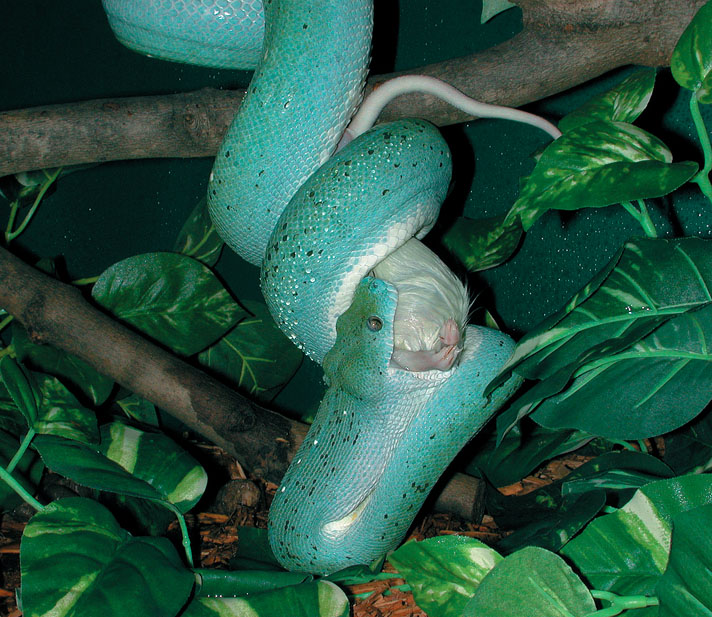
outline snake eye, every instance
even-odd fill
[[[375,316],[370,316],[367,320],[367,327],[372,331],[376,332],[380,330],[383,326],[383,321],[379,317]]]

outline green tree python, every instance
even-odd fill
[[[288,569],[327,575],[349,566],[375,562],[400,543],[431,488],[459,450],[470,440],[518,385],[514,378],[486,398],[483,391],[512,353],[513,340],[499,331],[467,324],[469,302],[466,288],[420,240],[434,224],[451,178],[451,159],[447,144],[433,124],[414,118],[371,127],[384,102],[406,90],[428,88],[458,104],[476,106],[471,113],[530,122],[557,136],[555,127],[516,110],[476,104],[446,85],[427,78],[401,78],[379,88],[357,113],[367,72],[373,16],[372,0],[263,0],[245,0],[103,0],[110,24],[119,41],[135,50],[162,58],[216,67],[248,68],[257,63],[246,97],[218,151],[209,181],[208,206],[217,232],[243,259],[261,267],[261,288],[274,319],[289,338],[324,369],[327,390],[309,432],[278,489],[269,514],[269,538],[276,557]]]

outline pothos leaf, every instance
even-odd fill
[[[206,198],[202,198],[189,216],[178,235],[174,247],[175,251],[196,259],[209,266],[213,266],[219,260],[224,243],[217,233],[208,212]]]
[[[702,103],[712,103],[712,3],[708,2],[697,13],[685,30],[678,41],[672,55],[670,64],[673,77],[683,87],[694,92]]]
[[[559,122],[558,127],[563,132],[567,132],[581,125],[594,120],[599,120],[621,122],[634,122],[648,105],[654,88],[656,72],[654,68],[645,68],[628,75],[623,81],[607,91],[594,97],[577,109],[562,118]]]
[[[125,321],[179,353],[189,355],[196,353],[213,343],[234,325],[246,313],[230,296],[216,276],[202,263],[184,255],[169,253],[149,253],[128,258],[115,264],[102,273],[92,291],[94,299],[120,319]]]
[[[469,271],[474,272],[497,266],[506,261],[515,251],[519,243],[522,233],[522,229],[517,218],[505,223],[505,216],[498,216],[482,219],[476,219],[458,218],[452,228],[443,236],[444,245],[459,258]]]
[[[244,318],[229,333],[199,355],[199,361],[233,382],[237,387],[263,400],[271,400],[296,372],[304,356],[277,327],[264,304],[260,302],[246,302],[245,306],[253,314]]]
[[[24,531],[20,550],[22,582],[22,595],[24,614],[39,617],[54,615],[101,615],[105,617],[132,615],[176,615],[187,601],[194,585],[194,574],[184,566],[172,544],[166,538],[133,537],[121,528],[108,510],[91,499],[71,498],[52,502],[30,520]]]
[[[509,617],[522,614],[522,607],[526,607],[526,617],[583,617],[596,610],[595,603],[588,589],[562,558],[553,553],[537,547],[528,547],[509,556],[497,564],[481,583],[463,613],[464,617]]]
[[[528,231],[540,216],[551,209],[570,210],[611,205],[634,200],[662,196],[678,188],[696,173],[698,166],[693,162],[672,163],[672,155],[666,146],[654,136],[629,123],[595,120],[575,127],[547,146],[504,222],[509,225],[516,217],[520,218],[524,230]]]

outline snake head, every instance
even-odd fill
[[[393,352],[393,325],[397,301],[397,291],[393,285],[380,279],[368,277],[362,280],[356,289],[351,305],[338,319],[336,325],[337,334],[335,344],[325,357],[323,363],[326,383],[330,386],[336,386],[356,397],[366,399],[379,395],[387,378],[390,360]]]

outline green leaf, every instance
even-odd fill
[[[184,567],[171,543],[165,538],[135,538],[119,527],[109,511],[95,501],[79,498],[72,498],[53,502],[31,519],[24,532],[20,550],[23,614],[34,617],[82,617],[93,615],[124,617],[128,615],[176,615],[188,599],[195,581],[192,572]]]
[[[568,558],[592,587],[624,595],[651,594],[667,565],[673,517],[679,513],[712,502],[712,478],[708,476],[685,476],[650,483],[638,490],[632,499],[621,509],[614,513],[597,518],[561,550],[561,554]]]
[[[184,513],[191,509],[203,494],[208,480],[205,472],[194,459],[164,435],[147,433],[116,423],[102,427],[102,441],[100,446],[94,447],[50,436],[38,436],[33,443],[50,469],[85,486],[115,493],[170,503]]]
[[[317,581],[282,588],[257,594],[250,598],[198,598],[192,602],[184,613],[182,617],[273,617],[281,615],[289,615],[289,617],[349,617],[349,603],[345,593],[330,581]]]
[[[581,125],[597,119],[609,121],[630,123],[637,119],[647,106],[651,97],[655,83],[656,72],[654,68],[644,68],[629,75],[617,85],[605,92],[594,97],[577,109],[565,116],[559,121],[558,128],[563,132],[567,132]]]
[[[446,247],[472,272],[483,270],[499,265],[507,260],[516,250],[522,235],[522,229],[517,218],[507,223],[504,215],[482,219],[469,219],[460,217],[442,238]]]
[[[94,299],[118,318],[134,326],[139,330],[181,354],[191,355],[204,349],[225,334],[246,312],[234,301],[214,274],[200,262],[187,256],[171,253],[149,253],[128,258],[108,268],[99,278],[92,291]]]
[[[96,405],[100,405],[106,401],[114,387],[114,381],[97,371],[91,366],[77,357],[49,345],[38,345],[30,342],[25,329],[13,323],[12,343],[18,359],[33,369],[52,375],[73,386],[84,394]]]
[[[507,0],[484,0],[481,16],[481,25],[487,22],[494,16],[517,5]]]
[[[201,498],[207,485],[207,474],[199,463],[172,440],[162,433],[145,432],[119,422],[115,422],[101,427],[101,440],[99,452],[118,464],[133,476],[148,483],[162,495],[162,499],[171,503],[184,513],[190,510]]]
[[[240,526],[237,533],[239,541],[237,556],[230,561],[230,568],[249,569],[272,570],[284,570],[272,552],[268,536],[268,532],[266,529],[244,526]]]
[[[657,586],[657,594],[660,602],[659,609],[659,617],[679,617],[683,615],[694,615],[695,617],[712,616],[712,537],[709,532],[712,522],[712,505],[707,505],[678,514],[673,520],[673,529],[670,556],[667,568]]]
[[[585,364],[624,350],[648,334],[671,317],[712,301],[712,241],[693,238],[668,240],[640,238],[627,242],[623,248],[599,274],[567,303],[564,308],[522,339],[498,377],[488,387],[488,392],[505,380],[512,371],[530,379],[545,379],[556,376],[562,388],[577,369]]]
[[[526,614],[527,617],[582,617],[596,610],[594,600],[586,587],[566,563],[558,556],[548,551],[531,546],[509,556],[502,561],[485,577],[463,613],[464,617],[509,617]]]
[[[264,304],[260,302],[246,302],[245,305],[252,315],[244,317],[233,330],[199,355],[198,360],[231,382],[238,388],[262,400],[271,400],[292,377],[301,364],[303,353],[279,330]]]
[[[194,258],[208,266],[213,266],[219,259],[224,243],[217,233],[208,212],[205,196],[199,202],[189,216],[178,235],[173,250]]]
[[[12,358],[6,355],[0,361],[0,377],[15,406],[22,414],[27,422],[28,426],[32,427],[37,419],[41,396],[29,372],[24,369]]]
[[[527,546],[536,546],[553,551],[557,551],[564,545],[581,529],[600,512],[606,502],[606,493],[602,490],[591,490],[582,494],[569,494],[565,495],[555,510],[545,517],[541,517],[509,534],[496,544],[496,548],[505,555]]]
[[[707,410],[701,416],[674,432],[665,436],[665,449],[662,459],[679,475],[693,471],[705,471],[712,468],[712,410]]]
[[[116,401],[116,403],[128,417],[139,422],[152,426],[158,426],[159,420],[155,405],[149,401],[135,394],[132,394]]]
[[[55,377],[37,374],[38,383],[41,400],[38,416],[32,427],[38,434],[54,435],[86,443],[94,443],[98,441],[98,430],[96,416],[93,411],[81,405],[74,395]]]
[[[388,561],[394,566],[412,588],[416,603],[432,617],[459,617],[469,599],[488,572],[502,559],[498,553],[478,540],[456,535],[431,538],[420,542],[407,542],[388,557]]]
[[[233,571],[209,569],[195,569],[200,581],[199,595],[203,597],[211,596],[216,597],[244,597],[289,586],[298,585],[312,580],[312,576],[306,573],[294,572],[279,572],[259,570],[248,571],[244,570]]]
[[[553,431],[531,423],[522,431],[518,423],[495,448],[495,436],[477,449],[477,453],[467,465],[466,472],[472,475],[485,475],[493,485],[499,487],[509,485],[523,478],[546,461],[565,453],[575,450],[589,442],[593,437],[589,434],[577,431]]]
[[[640,439],[664,434],[685,424],[701,412],[712,399],[712,302],[705,306],[687,312],[670,319],[650,334],[626,350],[591,362],[580,369],[570,386],[563,392],[544,401],[530,416],[534,421],[549,428],[572,428],[609,438],[624,439]]]
[[[575,127],[547,146],[515,203],[508,214],[505,223],[510,223],[519,216],[524,230],[528,231],[540,216],[551,209],[570,210],[606,206],[641,199],[664,196],[688,181],[696,172],[699,166],[693,162],[672,163],[672,155],[666,146],[654,136],[631,124],[597,120]]]
[[[712,5],[708,1],[697,13],[685,30],[678,41],[672,55],[670,64],[673,77],[683,87],[696,93],[699,100],[704,103],[712,103]]]

